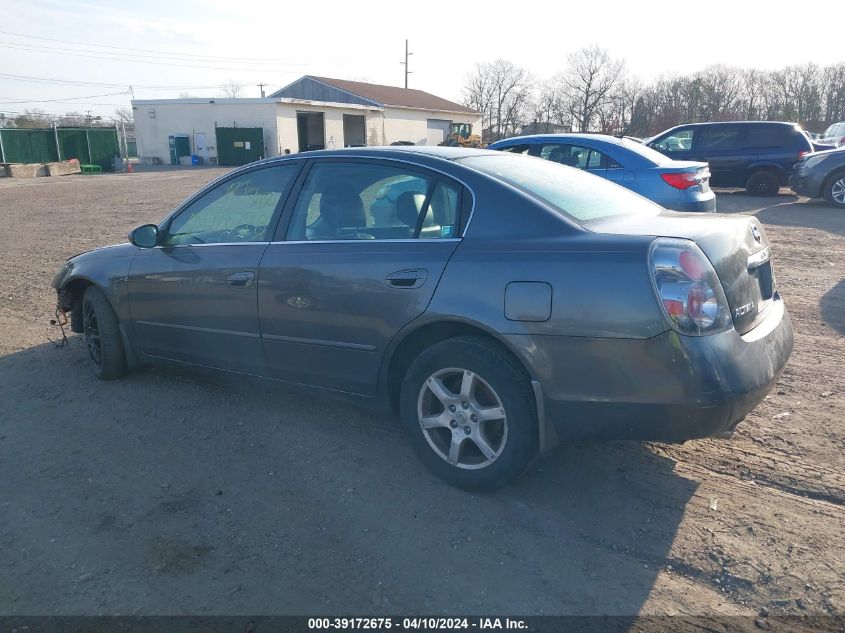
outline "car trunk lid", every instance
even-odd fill
[[[660,212],[652,216],[637,214],[616,216],[591,223],[584,228],[599,233],[630,235],[649,235],[693,240],[709,259],[719,278],[727,298],[735,329],[741,334],[748,332],[761,320],[773,297],[774,291],[774,280],[769,243],[762,227],[756,217],[741,215],[710,215],[703,217],[697,214]]]

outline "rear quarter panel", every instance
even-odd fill
[[[613,235],[594,233],[566,218],[559,212],[521,191],[489,178],[478,178],[472,182],[475,198],[473,214],[463,239],[448,262],[425,316],[459,317],[501,334],[516,334],[624,338],[649,338],[668,329],[651,286],[647,260],[651,237],[639,235]],[[511,282],[536,282],[548,284],[552,287],[550,317],[542,321],[521,321],[508,319],[505,314],[505,291]]]
[[[515,334],[615,338],[648,338],[665,331],[667,327],[653,292],[647,266],[647,255],[650,238],[586,235],[542,239],[463,241],[448,264],[428,311],[428,315],[459,316],[501,334]],[[550,318],[543,321],[509,320],[505,313],[505,294],[507,285],[514,282],[539,282],[552,286]]]

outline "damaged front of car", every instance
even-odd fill
[[[83,333],[82,299],[88,287],[96,287],[106,296],[119,319],[128,319],[128,300],[126,282],[131,262],[137,251],[136,247],[128,243],[99,248],[72,256],[64,262],[53,278],[52,285],[57,294],[56,313],[57,321],[67,317],[72,332]]]

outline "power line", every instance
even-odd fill
[[[0,80],[7,80],[20,81],[30,83],[42,83],[60,85],[113,88],[118,88],[125,87],[126,83],[114,83],[94,82],[79,80],[71,80],[55,78],[50,78],[4,73],[0,73]],[[134,88],[141,88],[151,90],[188,90],[217,89],[221,85],[205,86],[161,86],[136,84],[132,83]],[[241,87],[245,87],[252,84],[245,83],[243,84],[237,84]]]
[[[41,52],[68,52],[81,53],[89,55],[105,55],[112,59],[137,59],[147,61],[170,60],[183,56],[176,54],[172,55],[152,53],[132,53],[105,51],[96,49],[92,50],[85,46],[75,46],[71,47],[55,46],[26,42],[4,41],[3,44],[25,50],[31,50]],[[186,59],[199,64],[229,62],[238,65],[246,64],[251,66],[255,65],[278,64],[280,60],[268,61],[231,60],[210,58],[206,59]],[[304,63],[291,63],[295,65],[304,65]]]
[[[121,92],[75,97],[66,97],[54,99],[38,99],[16,100],[0,100],[0,104],[13,104],[36,103],[49,103],[53,102],[60,103],[67,103],[77,100],[129,94],[127,90],[123,92]],[[97,105],[92,102],[91,104]]]
[[[175,56],[201,58],[219,61],[240,61],[251,63],[265,61],[269,63],[275,63],[279,60],[272,58],[248,58],[240,57],[205,55],[200,55],[175,51],[167,51],[114,46],[109,45],[52,38],[40,36],[36,36],[0,30],[0,34],[9,35],[28,39],[32,39],[83,46],[89,48],[104,48],[122,51],[129,51],[141,53],[150,53],[160,56],[164,55]],[[333,61],[339,61],[333,58],[329,59]]]
[[[64,55],[124,63],[140,63],[176,67],[193,68],[213,70],[222,70],[232,72],[268,72],[289,73],[295,70],[291,68],[250,68],[256,64],[248,64],[248,62],[235,62],[249,65],[242,67],[233,67],[213,66],[199,63],[195,64],[185,64],[162,61],[158,58],[147,59],[134,57],[130,55],[114,54],[94,54],[90,51],[79,52],[75,49],[24,44],[9,42],[0,42],[0,47],[28,52],[52,54],[60,52]],[[286,65],[298,67],[307,65],[306,63],[293,62]]]
[[[49,118],[59,118],[75,113],[66,111],[64,112],[46,112],[26,110],[22,111],[8,110],[0,109],[0,114],[7,115],[11,114],[15,115],[20,114],[32,117]]]

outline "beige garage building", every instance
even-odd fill
[[[264,98],[204,98],[132,100],[139,157],[169,163],[188,162],[193,154],[202,162],[232,165],[284,153],[329,148],[381,145],[402,142],[424,145],[436,145],[446,138],[453,124],[470,124],[473,133],[481,134],[481,114],[469,108],[420,90],[311,76],[305,76]]]

